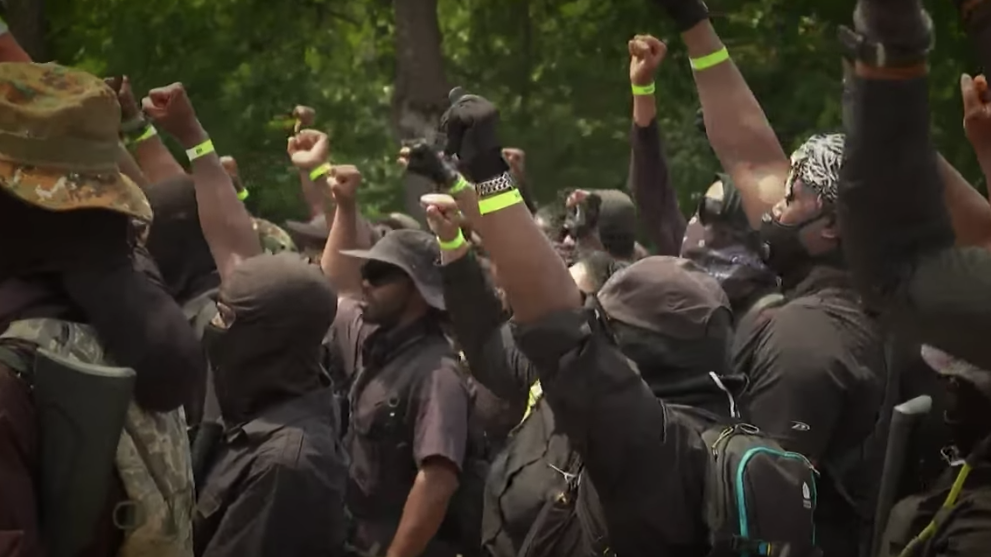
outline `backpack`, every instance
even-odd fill
[[[802,455],[784,450],[774,441],[762,435],[756,427],[743,423],[711,426],[701,432],[701,436],[711,456],[704,487],[703,519],[708,528],[712,557],[735,556],[765,556],[812,557],[822,555],[815,545],[814,513],[816,505],[816,472],[811,463]]]
[[[122,557],[193,557],[191,520],[194,503],[193,482],[185,419],[181,409],[166,413],[145,412],[132,401],[128,407],[116,452],[115,463],[128,500],[114,509],[114,522],[126,532],[117,556]],[[0,340],[14,340],[45,348],[58,356],[86,364],[110,366],[114,365],[93,328],[87,325],[52,319],[43,318],[14,321],[1,336]]]

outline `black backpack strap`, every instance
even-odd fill
[[[517,553],[517,557],[528,557],[531,548],[537,537],[541,532],[550,512],[558,501],[556,498],[551,497],[545,501],[528,531],[526,536],[521,544]],[[574,476],[574,481],[569,480],[568,489],[569,495],[573,504],[577,503],[576,498],[571,495],[577,491],[577,482],[582,478],[583,462],[575,450],[569,457],[565,472]]]

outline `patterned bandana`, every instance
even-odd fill
[[[792,168],[786,184],[789,194],[795,181],[800,179],[804,185],[818,194],[822,199],[832,203],[836,201],[837,195],[837,187],[842,163],[845,138],[845,134],[815,134],[799,147],[791,156],[791,162]]]

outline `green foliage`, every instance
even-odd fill
[[[335,161],[358,164],[366,178],[365,209],[371,212],[401,209],[400,173],[394,162],[398,144],[391,134],[390,107],[395,68],[393,5],[389,1],[265,0],[50,0],[47,5],[52,50],[58,61],[105,75],[127,73],[140,94],[155,86],[182,80],[221,153],[236,156],[252,193],[248,201],[253,211],[276,222],[304,214],[297,178],[283,150],[291,123],[288,113],[296,103],[316,107],[319,126],[331,133]],[[674,182],[686,211],[711,181],[717,165],[706,141],[694,124],[697,99],[684,48],[660,11],[648,0],[440,0],[439,15],[449,80],[491,98],[502,109],[504,142],[527,151],[527,170],[540,200],[551,200],[559,188],[621,187],[626,179],[630,109],[626,41],[637,32],[671,39],[669,55],[658,76],[659,114]],[[715,25],[762,104],[787,151],[813,132],[840,128],[840,66],[835,38],[837,25],[850,20],[852,0],[712,0]],[[981,175],[960,127],[959,72],[974,71],[972,50],[961,33],[950,1],[933,4],[939,46],[932,60],[932,113],[937,146],[965,175],[976,181]]]

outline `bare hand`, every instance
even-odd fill
[[[294,165],[299,169],[307,171],[312,170],[329,160],[330,148],[329,137],[324,133],[316,130],[306,129],[291,137],[288,142],[287,151]]]
[[[579,205],[583,202],[589,197],[590,193],[584,190],[575,190],[567,196],[566,205],[566,209],[572,209]]]
[[[239,171],[237,163],[235,159],[231,156],[220,156],[220,162],[224,169],[230,176],[235,177],[239,176]]]
[[[965,132],[975,151],[982,154],[991,150],[991,100],[987,80],[982,74],[974,78],[964,73],[961,78],[961,87],[964,115],[963,124]]]
[[[446,242],[453,241],[459,233],[463,219],[455,201],[453,197],[443,194],[426,194],[419,199],[424,208],[428,225],[431,231],[440,239]]]
[[[292,115],[296,120],[294,131],[294,134],[298,134],[301,129],[312,127],[315,122],[315,111],[313,108],[302,105],[298,105],[292,110]]]
[[[504,159],[509,166],[515,177],[523,177],[525,170],[525,153],[522,149],[516,148],[504,148],[502,151],[502,155]]]
[[[637,35],[627,44],[630,56],[630,75],[631,83],[638,86],[646,86],[653,82],[656,71],[666,55],[667,47],[662,41],[650,35]]]
[[[167,86],[150,90],[142,102],[143,110],[153,122],[158,127],[182,141],[190,132],[195,130],[199,127],[199,123],[191,103],[181,83],[174,83]]]
[[[357,191],[362,181],[362,176],[359,170],[354,165],[342,165],[333,167],[330,172],[330,191],[336,203],[341,204],[354,204],[357,195]]]

